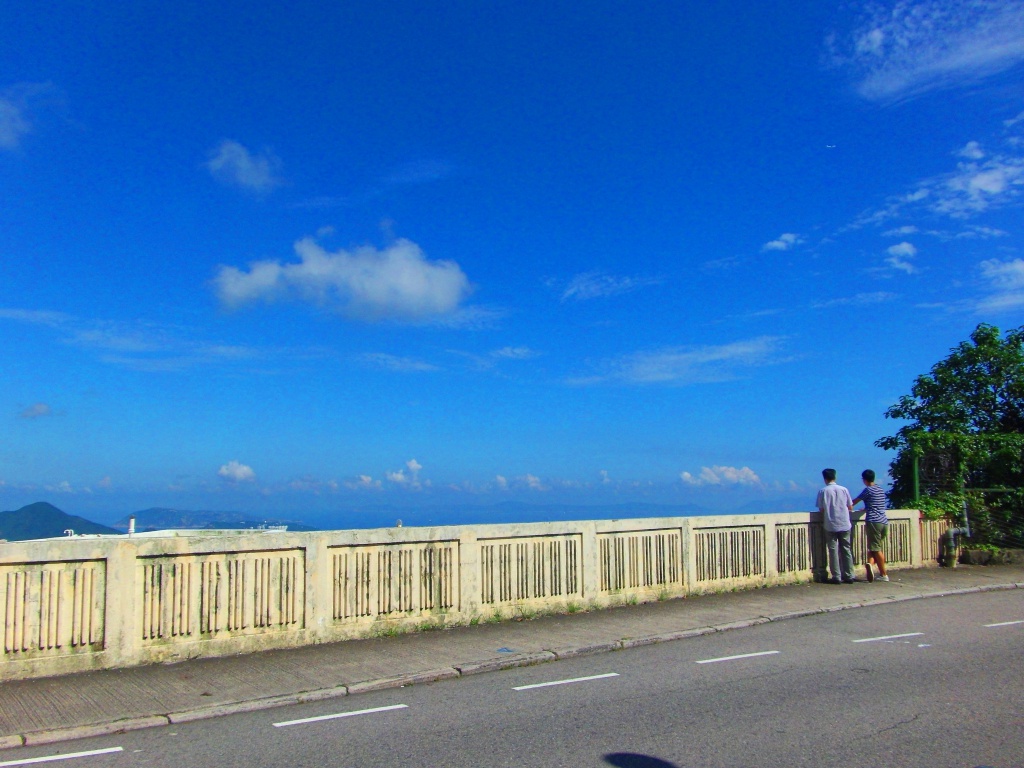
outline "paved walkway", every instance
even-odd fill
[[[803,584],[702,596],[575,614],[457,628],[221,658],[199,659],[170,664],[82,673],[58,677],[0,683],[0,748],[39,744],[205,718],[430,681],[659,642],[825,612],[905,600],[992,589],[1024,588],[1024,565],[891,571],[892,581],[847,585]]]

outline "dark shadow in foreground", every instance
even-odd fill
[[[634,753],[610,753],[603,756],[605,762],[617,768],[679,768],[675,764],[652,756]]]

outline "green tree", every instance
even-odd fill
[[[980,323],[968,339],[952,349],[947,357],[934,366],[928,374],[917,377],[909,393],[886,411],[885,417],[907,421],[894,435],[880,438],[875,445],[898,453],[889,468],[893,483],[889,499],[895,507],[914,504],[914,459],[921,461],[943,458],[951,485],[921,487],[922,496],[935,496],[934,501],[948,503],[950,493],[957,497],[976,489],[1012,489],[973,495],[972,507],[1006,521],[1010,529],[1024,528],[1024,499],[1020,488],[1024,463],[1024,327],[1002,334],[999,328]]]

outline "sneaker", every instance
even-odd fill
[[[858,581],[854,578],[849,578],[847,579],[843,579],[842,582],[844,584],[852,584]]]
[[[826,583],[831,584],[841,584],[842,582],[841,580],[834,578],[830,578],[826,580]]]
[[[886,582],[890,582],[890,578],[886,575],[880,575],[876,577],[876,581]]]

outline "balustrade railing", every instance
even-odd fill
[[[0,680],[335,641],[430,623],[460,623],[530,612],[576,610],[725,589],[800,581],[824,577],[825,552],[820,523],[808,512],[764,515],[693,517],[311,532],[256,531],[225,535],[77,537],[0,544],[0,601],[5,619]],[[885,557],[894,568],[935,564],[943,524],[922,521],[916,510],[892,510]],[[858,524],[853,539],[858,564],[866,554],[863,527]]]

